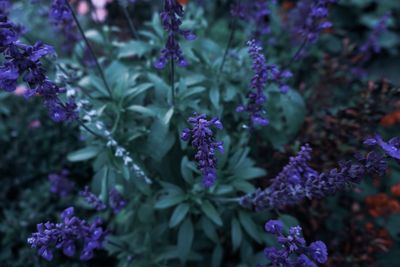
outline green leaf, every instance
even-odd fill
[[[396,214],[390,216],[388,221],[387,222],[386,228],[389,232],[390,234],[393,238],[394,239],[398,241],[400,240],[400,226],[399,228],[400,222],[400,215]]]
[[[219,242],[218,235],[216,231],[215,226],[210,220],[205,217],[202,217],[201,220],[201,226],[205,235],[211,240],[217,243]]]
[[[133,57],[137,56],[140,57],[152,50],[152,46],[147,43],[140,41],[138,41],[134,40],[136,41],[131,41],[124,44],[120,46],[118,53],[118,58],[126,58]]]
[[[235,251],[240,247],[242,240],[243,234],[239,223],[237,219],[235,218],[234,217],[231,223],[231,234],[233,249]]]
[[[70,153],[67,155],[67,159],[72,162],[85,161],[91,159],[95,157],[99,154],[100,150],[100,148],[98,147],[90,146]]]
[[[222,226],[223,224],[223,223],[220,216],[214,206],[207,200],[206,200],[202,203],[201,208],[202,210],[206,216],[216,224],[219,226]]]
[[[248,180],[260,177],[265,175],[266,173],[266,171],[260,168],[254,167],[251,167],[247,168],[242,168],[235,171],[235,176],[239,178],[239,179],[243,179]]]
[[[127,90],[125,93],[125,96],[130,98],[131,99],[139,95],[144,92],[153,87],[153,84],[151,83],[141,83],[143,84],[139,84],[139,85]]]
[[[279,216],[279,220],[282,221],[286,228],[292,227],[298,225],[299,225],[299,221],[294,217],[290,215],[285,214],[281,214],[283,215]]]
[[[258,227],[253,221],[250,215],[247,213],[243,211],[239,211],[239,220],[240,222],[247,234],[253,238],[256,242],[260,244],[262,242],[259,231],[258,230],[257,231]]]
[[[156,202],[154,207],[157,209],[165,209],[174,206],[179,203],[183,202],[186,198],[186,196],[184,195],[169,195],[164,197],[163,197],[159,200]]]
[[[180,227],[178,233],[178,238],[177,247],[180,253],[180,259],[185,262],[190,252],[194,236],[193,224],[192,223],[190,218],[189,218],[184,221],[184,222]]]
[[[143,106],[137,105],[132,105],[128,107],[127,110],[135,112],[141,114],[145,116],[147,116],[151,117],[156,116],[156,113],[151,109]]]
[[[168,125],[165,125],[161,120],[155,120],[150,130],[150,133],[147,140],[147,151],[151,157],[157,161],[161,161],[162,159],[171,148],[175,141],[175,136],[173,133],[169,132]]]
[[[189,168],[190,163],[186,155],[182,158],[181,165],[181,174],[183,178],[187,183],[192,184],[193,182],[193,176],[191,168]]]
[[[186,203],[181,203],[183,204],[179,204],[175,209],[171,217],[169,222],[169,226],[170,228],[174,227],[180,223],[182,221],[183,221],[189,211],[190,205]]]
[[[218,244],[214,249],[211,259],[211,267],[220,267],[222,262],[223,256],[223,250],[222,246]]]
[[[214,86],[215,87],[212,87],[209,93],[209,95],[211,102],[216,109],[220,109],[219,104],[220,99],[220,95],[219,88]]]

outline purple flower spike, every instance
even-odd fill
[[[387,163],[383,154],[375,151],[371,151],[363,154],[359,153],[355,155],[355,161],[340,161],[338,167],[324,172],[318,172],[309,166],[308,162],[311,158],[311,148],[306,144],[295,157],[291,157],[289,162],[277,176],[273,180],[271,185],[263,190],[259,188],[254,192],[242,197],[239,203],[243,206],[257,211],[269,208],[279,209],[287,205],[295,205],[305,199],[321,198],[325,196],[330,195],[359,183],[365,175],[383,175],[387,168]],[[400,138],[393,138],[388,142],[384,142],[378,135],[375,141],[389,156],[398,159],[400,158]],[[371,145],[374,142],[368,139],[367,143]]]
[[[291,37],[295,43],[304,45],[311,44],[317,42],[321,33],[326,29],[332,27],[332,23],[327,20],[329,13],[329,5],[336,2],[336,0],[298,0],[295,8],[290,11],[288,15],[289,21],[288,21]]]
[[[73,189],[75,185],[76,184],[72,181],[68,179],[69,172],[67,170],[63,170],[60,174],[49,174],[48,178],[50,182],[51,186],[50,191],[53,193],[57,194],[61,197],[64,197],[70,194]]]
[[[33,233],[27,241],[32,247],[38,249],[38,254],[49,262],[54,258],[54,251],[58,249],[62,250],[64,255],[71,257],[75,255],[77,248],[76,244],[81,243],[83,248],[81,252],[81,260],[90,260],[93,256],[93,251],[96,249],[101,249],[106,233],[100,225],[102,220],[96,220],[90,224],[74,215],[74,208],[70,207],[63,211],[60,217],[61,219],[61,223],[53,223],[49,222],[43,223],[37,225],[37,232]]]
[[[109,193],[109,202],[110,206],[115,214],[119,213],[123,208],[125,208],[128,203],[127,203],[126,199],[124,199],[120,192],[117,189],[113,188]]]
[[[292,266],[304,267],[317,267],[317,264],[311,260],[311,258],[318,263],[326,263],[328,256],[326,245],[321,241],[312,242],[310,246],[307,246],[305,239],[301,236],[302,228],[299,226],[290,227],[288,236],[282,232],[283,224],[280,220],[271,220],[266,223],[266,230],[267,232],[276,236],[278,242],[281,246],[278,248],[273,247],[265,248],[264,253],[265,257],[270,261],[270,264],[265,266],[259,265],[257,266],[262,267]],[[270,230],[278,225],[279,230]]]
[[[262,55],[262,50],[255,40],[250,40],[247,44],[249,48],[249,53],[253,61],[252,70],[253,68],[254,75],[251,81],[251,91],[247,95],[248,101],[246,105],[239,106],[236,110],[238,112],[247,112],[251,119],[252,125],[258,125],[265,126],[269,124],[268,120],[264,116],[265,110],[264,112],[263,106],[266,100],[266,97],[264,93],[264,89],[266,85],[268,79],[267,66],[266,60],[263,54]]]
[[[55,26],[57,30],[64,38],[63,49],[68,53],[72,52],[75,45],[80,39],[77,30],[72,14],[65,2],[65,0],[53,0],[51,7],[49,11],[49,18],[51,23]]]
[[[371,34],[367,40],[359,49],[360,53],[362,54],[366,54],[370,57],[372,53],[379,53],[381,49],[379,42],[379,38],[389,29],[387,29],[389,20],[391,18],[391,14],[392,13],[388,12],[381,17],[376,25],[373,30]]]
[[[100,211],[106,209],[106,206],[101,199],[100,199],[93,193],[89,191],[89,187],[87,186],[85,186],[84,191],[82,191],[81,190],[80,195],[85,198],[86,202],[89,204],[98,211]]]
[[[48,79],[46,72],[43,67],[41,61],[46,56],[56,54],[53,48],[40,42],[38,42],[33,45],[28,45],[24,44],[18,40],[21,33],[21,28],[8,21],[8,17],[0,15],[0,51],[4,56],[3,65],[0,65],[0,89],[10,92],[16,89],[17,80],[21,78],[29,87],[25,95],[27,97],[37,95],[42,97],[44,106],[48,109],[51,118],[55,121],[67,121],[76,120],[78,116],[77,106],[71,97],[65,104],[60,100],[59,96],[67,90],[58,86],[53,82]]]
[[[179,35],[183,36],[186,40],[191,41],[195,40],[198,37],[190,30],[181,30],[180,27],[184,13],[182,6],[175,0],[164,0],[164,10],[160,14],[162,24],[164,29],[168,34],[168,36],[165,48],[161,49],[161,54],[158,60],[154,63],[154,67],[158,69],[163,69],[167,65],[168,61],[172,60],[177,62],[178,66],[182,67],[186,67],[188,63],[184,57],[181,49],[177,39]]]
[[[182,131],[181,138],[183,141],[187,141],[192,137],[192,145],[197,151],[195,157],[198,164],[198,168],[201,172],[203,177],[203,183],[204,187],[208,188],[212,186],[215,182],[217,177],[216,171],[217,165],[217,160],[215,154],[216,149],[221,153],[224,153],[223,142],[215,141],[212,130],[210,129],[212,125],[218,129],[223,129],[222,123],[216,118],[209,120],[208,121],[205,114],[197,115],[195,114],[194,116],[189,118],[188,121],[192,126],[192,129],[187,128]]]

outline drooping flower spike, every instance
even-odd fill
[[[65,88],[61,88],[48,78],[46,72],[41,63],[41,59],[47,56],[56,54],[52,47],[39,42],[33,45],[28,45],[24,44],[18,40],[21,33],[21,28],[10,22],[6,16],[0,16],[0,51],[3,55],[4,59],[0,67],[0,89],[10,92],[15,90],[19,79],[28,84],[30,89],[25,94],[27,98],[34,95],[41,96],[45,107],[49,110],[49,114],[54,121],[71,121],[78,119],[77,107],[73,98],[69,98],[64,104],[59,97],[66,92]]]
[[[170,60],[178,62],[178,66],[184,67],[188,65],[187,61],[184,57],[178,41],[178,37],[179,35],[183,36],[186,40],[191,41],[196,39],[196,35],[190,30],[183,30],[179,28],[182,23],[182,18],[184,14],[183,8],[178,1],[174,0],[164,0],[164,10],[160,14],[162,24],[164,29],[168,35],[166,45],[161,51],[161,54],[158,60],[154,63],[154,67],[158,69],[163,69]]]
[[[75,216],[73,206],[64,210],[61,214],[61,223],[50,223],[52,222],[41,223],[37,225],[37,232],[33,233],[27,241],[32,247],[37,249],[40,256],[49,261],[53,259],[55,250],[61,249],[66,256],[73,257],[76,253],[78,245],[82,247],[80,258],[83,261],[90,260],[94,255],[94,250],[101,249],[106,235],[106,233],[100,225],[102,224],[101,220],[97,219],[91,223],[89,223]]]
[[[223,127],[220,121],[216,117],[208,121],[205,114],[197,115],[195,114],[194,116],[189,118],[188,121],[192,126],[192,128],[187,128],[182,131],[181,138],[183,141],[187,141],[192,138],[192,145],[196,150],[195,158],[198,164],[198,168],[201,172],[203,177],[203,183],[204,187],[208,188],[214,184],[217,178],[217,161],[215,153],[217,149],[220,153],[224,153],[223,143],[220,141],[215,141],[213,132],[211,129],[212,125],[218,129],[222,129]]]
[[[288,205],[294,205],[306,199],[321,198],[325,196],[334,194],[347,188],[359,183],[365,175],[372,174],[383,175],[387,168],[387,164],[384,155],[375,151],[371,151],[365,154],[358,153],[355,158],[355,161],[340,161],[338,167],[321,173],[317,172],[308,165],[308,162],[311,158],[311,148],[306,144],[295,157],[290,158],[289,162],[277,176],[272,180],[272,184],[268,187],[264,189],[259,188],[254,192],[247,195],[241,198],[240,202],[242,206],[258,211],[265,209],[279,209]],[[386,144],[384,150],[387,149]]]

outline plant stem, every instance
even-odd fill
[[[282,69],[283,70],[288,68],[296,59],[302,51],[307,44],[307,38],[305,38],[302,43],[298,48],[294,55],[291,58],[288,63],[283,66]]]
[[[174,61],[175,60],[171,59],[171,75],[170,79],[171,85],[171,97],[172,95],[171,102],[173,108],[175,105],[175,83],[174,85],[175,81],[175,66]]]
[[[72,14],[73,18],[86,45],[92,57],[95,61],[96,66],[106,88],[108,92],[110,97],[112,98],[112,92],[108,84],[103,71],[96,56],[92,47],[87,39],[82,27],[81,26],[73,9],[68,0],[65,0],[65,2]]]
[[[133,38],[138,40],[140,39],[136,29],[132,20],[130,17],[127,9],[129,8],[126,6],[119,5],[128,23],[129,29],[131,33]]]
[[[227,55],[231,45],[234,38],[235,33],[236,29],[236,24],[233,20],[232,23],[232,27],[230,33],[230,35],[228,41],[223,57],[222,62],[219,69],[219,73],[221,73],[223,69],[226,59]]]

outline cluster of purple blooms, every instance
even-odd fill
[[[214,184],[216,180],[217,176],[217,160],[215,154],[216,149],[221,152],[219,153],[224,153],[223,143],[220,141],[215,141],[213,132],[211,129],[212,125],[218,129],[222,129],[223,127],[220,121],[216,117],[208,121],[205,114],[197,115],[195,114],[194,116],[189,118],[188,121],[192,126],[192,129],[187,128],[182,131],[181,138],[183,141],[187,141],[192,137],[192,145],[197,151],[195,155],[195,158],[198,164],[198,168],[202,174],[204,187],[208,188]]]
[[[68,180],[69,171],[67,170],[62,170],[62,172],[58,174],[55,173],[49,174],[48,178],[50,182],[51,186],[50,191],[53,193],[57,194],[61,197],[65,197],[70,194],[73,189],[75,185],[75,183],[69,179]]]
[[[80,259],[85,261],[91,259],[94,255],[93,251],[97,249],[101,249],[106,233],[100,225],[102,224],[101,220],[97,218],[94,222],[89,223],[79,218],[74,215],[74,208],[70,207],[63,211],[60,217],[61,217],[62,223],[53,223],[49,222],[43,223],[37,225],[37,232],[33,233],[29,239],[28,237],[28,243],[34,248],[38,249],[38,254],[45,259],[49,261],[53,259],[55,250],[59,249],[63,250],[63,254],[69,257],[73,257],[76,253],[78,243],[81,243],[82,249],[80,255]]]
[[[50,21],[56,28],[59,33],[63,36],[65,41],[63,43],[63,49],[68,53],[72,52],[72,51],[75,46],[76,42],[80,39],[78,34],[71,10],[69,8],[66,4],[65,0],[53,0],[49,12],[49,17]]]
[[[366,139],[364,143],[365,144],[371,146],[378,145],[385,153],[386,154],[392,158],[399,160],[400,160],[400,137],[395,137],[386,142],[384,141],[380,135],[376,134],[374,137]]]
[[[386,12],[379,20],[375,27],[374,27],[372,32],[367,40],[364,44],[360,46],[359,51],[360,55],[362,55],[362,63],[364,63],[370,59],[374,53],[380,53],[381,49],[381,47],[379,41],[380,37],[388,30],[388,23],[391,17],[391,13],[390,12]]]
[[[286,84],[286,80],[292,76],[291,72],[287,70],[282,70],[277,66],[273,64],[267,64],[265,57],[262,52],[261,46],[260,46],[255,39],[248,41],[249,53],[253,61],[252,70],[253,68],[254,75],[251,80],[251,91],[247,95],[248,100],[247,104],[238,106],[236,110],[238,112],[247,112],[250,116],[252,125],[258,125],[265,126],[270,123],[264,114],[266,113],[263,107],[267,99],[264,90],[268,81],[279,83],[278,84],[282,93],[286,93],[289,89],[288,85]]]
[[[312,151],[309,145],[304,145],[296,156],[290,158],[289,162],[277,176],[272,180],[272,184],[268,187],[264,189],[259,188],[253,193],[243,196],[240,201],[242,206],[258,211],[269,208],[278,209],[288,205],[294,205],[305,199],[321,198],[325,196],[333,194],[359,183],[365,175],[372,174],[383,175],[387,168],[387,163],[384,154],[375,151],[371,151],[365,154],[359,153],[355,155],[355,161],[340,161],[338,167],[327,171],[319,173],[308,165]],[[375,143],[369,138],[369,144],[379,144],[387,154],[400,157],[400,153],[398,148],[400,143],[398,137],[389,143],[385,143],[379,139],[374,139]]]
[[[183,30],[179,28],[182,23],[181,17],[182,18],[184,14],[183,7],[175,0],[164,0],[164,10],[160,14],[162,24],[165,30],[168,34],[166,45],[161,51],[161,54],[158,60],[154,63],[154,67],[158,69],[162,69],[165,67],[169,60],[178,62],[178,66],[184,67],[188,65],[188,63],[184,57],[181,49],[177,39],[179,35],[182,35],[186,40],[191,41],[196,39],[196,35],[190,30]]]
[[[127,201],[116,188],[114,188],[110,190],[109,195],[109,205],[115,214],[119,213],[123,208],[125,208],[128,203]],[[93,193],[90,191],[88,186],[86,186],[83,191],[80,192],[80,194],[85,200],[88,204],[98,211],[101,211],[106,209],[107,207],[105,203],[98,197]]]
[[[318,39],[322,31],[328,28],[332,27],[332,23],[327,20],[329,13],[329,5],[335,3],[337,0],[299,0],[295,8],[290,11],[288,15],[288,22],[290,27],[291,34],[293,41],[302,43],[306,44],[310,44],[315,43]]]
[[[268,34],[271,30],[269,24],[269,17],[271,13],[269,6],[270,2],[274,4],[276,3],[276,0],[271,0],[267,1],[265,0],[243,1],[237,0],[231,7],[231,15],[244,21],[249,22],[253,24],[255,28],[253,32],[253,37],[258,39],[262,36]]]
[[[8,92],[13,92],[16,88],[18,80],[21,77],[23,81],[29,85],[29,89],[25,95],[29,97],[34,95],[38,95],[42,97],[44,105],[49,111],[51,118],[55,121],[69,121],[77,119],[77,106],[71,97],[65,104],[58,98],[61,94],[66,92],[65,88],[61,88],[48,78],[40,60],[46,56],[51,55],[55,53],[52,47],[39,42],[33,45],[27,45],[22,43],[18,40],[21,33],[21,28],[10,22],[5,14],[0,14],[0,51],[3,55],[4,59],[0,67],[0,88]]]
[[[323,241],[316,241],[307,246],[305,239],[301,236],[302,228],[299,226],[289,227],[289,235],[285,235],[283,229],[283,223],[278,220],[270,220],[265,225],[265,232],[275,235],[280,246],[279,248],[271,247],[265,249],[264,254],[270,262],[267,266],[257,265],[257,267],[317,267],[318,262],[322,264],[326,262],[328,257],[327,247]]]

